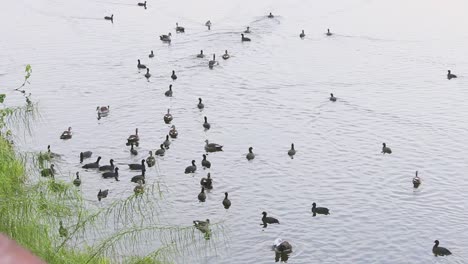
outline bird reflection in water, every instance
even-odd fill
[[[275,262],[279,262],[279,261],[287,263],[286,262],[288,261],[290,253],[292,252],[292,248],[291,244],[287,241],[280,239],[282,238],[277,238],[274,242],[273,249],[275,252]]]

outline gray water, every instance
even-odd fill
[[[83,180],[81,192],[91,206],[105,206],[133,194],[133,185],[128,180],[138,173],[130,172],[125,164],[137,163],[162,142],[170,127],[163,122],[163,116],[170,107],[179,134],[164,158],[158,159],[158,167],[147,170],[148,185],[158,183],[163,186],[164,223],[189,227],[195,219],[209,219],[226,227],[222,239],[214,240],[216,250],[207,250],[179,263],[273,263],[272,242],[278,237],[288,240],[294,247],[288,263],[467,263],[468,257],[466,173],[468,162],[463,143],[468,140],[468,129],[466,95],[468,69],[467,2],[462,0],[438,1],[265,1],[149,1],[147,10],[136,6],[136,1],[40,0],[0,2],[0,80],[3,91],[8,90],[8,104],[22,103],[22,96],[7,89],[21,85],[25,63],[33,66],[31,84],[25,87],[39,105],[42,119],[34,124],[32,139],[26,136],[21,145],[23,151],[43,151],[49,143],[53,151],[63,155],[58,165],[63,180],[71,181],[75,172],[80,170]],[[81,170],[78,155],[83,150],[93,150],[93,157],[102,156],[104,165],[112,157],[121,169],[121,181],[103,180],[97,172]],[[209,155],[214,186],[205,203],[198,203],[199,180],[207,174],[200,164],[205,139],[224,145],[224,152]],[[141,141],[138,157],[131,157],[124,140],[139,127]],[[454,254],[447,257],[433,257],[431,250],[436,238]],[[146,240],[132,254],[143,254],[159,247],[159,241]],[[207,66],[209,58],[199,59],[195,57],[202,48],[207,56],[216,53],[219,64],[211,71]],[[332,215],[312,217],[311,202],[330,208]],[[260,226],[262,210],[281,220],[279,225]],[[136,67],[137,58],[149,67],[153,76],[147,81]],[[199,169],[193,177],[182,172],[192,159],[198,160]],[[109,117],[96,120],[97,105],[111,105]],[[70,125],[73,129],[73,140],[61,141],[58,136]],[[109,197],[98,204],[96,194],[100,188],[110,188]],[[251,26],[250,43],[241,43],[239,33]],[[420,188],[414,191],[411,180],[417,169],[422,180]],[[172,45],[163,44],[157,36],[173,32]],[[226,211],[221,204],[227,190],[233,206]],[[244,158],[250,145],[258,156],[250,163]],[[391,155],[381,155],[382,141],[394,150]],[[298,151],[294,159],[288,157],[287,152],[292,142]],[[213,127],[206,133],[202,126],[205,114]],[[200,112],[196,107],[198,97],[203,97],[206,108]],[[451,69],[460,78],[447,81],[446,70]],[[186,34],[175,34],[175,22],[186,28]],[[174,97],[163,96],[169,84],[173,84]],[[232,56],[227,62],[220,58],[226,48]],[[330,91],[339,99],[334,104],[328,100]],[[169,78],[173,69],[180,77],[174,82]],[[203,25],[208,18],[213,24],[211,32]],[[114,13],[114,24],[102,17]],[[328,27],[335,33],[331,38],[324,35]],[[298,36],[303,28],[307,36],[302,41]],[[149,50],[154,50],[156,58],[148,59]],[[277,16],[273,19],[264,17],[269,11]]]

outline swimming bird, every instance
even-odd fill
[[[79,172],[76,172],[76,177],[73,181],[73,184],[78,187],[79,186],[81,185],[81,179],[79,177]]]
[[[203,233],[205,233],[209,232],[210,219],[206,219],[206,221],[194,220],[193,222],[195,227]]]
[[[203,126],[206,130],[210,129],[210,123],[207,122],[207,118],[205,115],[204,120]]]
[[[175,69],[174,71],[173,69],[172,74],[171,76],[172,80],[176,80],[177,79],[177,75],[175,73]]]
[[[105,20],[109,20],[113,21],[113,14],[109,17],[110,16],[105,16],[104,18]]]
[[[102,166],[99,167],[99,171],[114,171],[114,169],[115,167],[113,162],[115,161],[112,159],[110,159],[110,165],[106,165]]]
[[[327,33],[326,34],[327,36],[331,36],[332,34],[330,31],[330,29],[327,29]]]
[[[145,78],[149,79],[151,76],[150,72],[149,74],[150,69],[148,68],[147,67],[147,71],[144,76],[145,76]]]
[[[99,156],[96,161],[96,162],[86,164],[82,166],[82,168],[87,169],[92,169],[99,168],[99,162],[101,159],[101,157]]]
[[[96,110],[100,116],[104,117],[108,115],[110,110],[110,106],[98,106]]]
[[[178,132],[175,126],[176,125],[172,125],[171,130],[170,128],[169,134],[171,138],[177,138],[178,134]]]
[[[287,241],[280,239],[282,238],[277,238],[274,242],[274,243],[273,247],[275,251],[282,253],[288,253],[292,252],[292,248],[291,244]]]
[[[166,138],[164,142],[163,143],[163,144],[166,149],[169,149],[169,147],[171,143],[171,141],[169,139],[169,135],[166,135]]]
[[[315,214],[320,214],[329,215],[330,213],[329,214],[329,209],[324,207],[316,207],[316,205],[315,201],[312,205],[312,212],[314,215],[315,217]]]
[[[164,146],[162,143],[160,146],[160,149],[156,150],[155,154],[158,156],[164,156],[165,152]]]
[[[202,103],[202,99],[200,98],[198,98],[199,102],[197,105],[198,110],[199,109],[203,109],[204,108],[204,104]]]
[[[200,54],[197,54],[197,58],[204,58],[205,54],[204,56],[203,51],[202,49],[200,52]]]
[[[434,255],[437,256],[442,256],[449,255],[453,254],[446,248],[437,246],[439,245],[439,241],[437,240],[434,241],[435,245],[434,245],[432,250]]]
[[[246,30],[243,32],[245,33],[248,34],[246,33],[251,33],[250,29],[251,28],[247,26]]]
[[[109,190],[107,189],[103,191],[100,189],[97,196],[99,201],[101,201],[101,199],[106,198],[108,196],[108,192]]]
[[[185,173],[186,174],[193,173],[195,172],[197,168],[195,164],[195,160],[192,160],[192,165],[191,165],[187,167],[186,166]]]
[[[225,198],[224,198],[222,203],[225,209],[229,209],[231,205],[231,201],[228,198],[228,192],[225,192]]]
[[[421,179],[418,176],[418,171],[416,171],[415,176],[412,181],[413,183],[414,188],[418,188],[421,183]]]
[[[247,41],[251,41],[251,39],[244,36],[244,34],[241,34],[241,41],[244,41],[242,42]]]
[[[299,38],[304,38],[305,36],[304,30],[302,30],[302,31],[299,36],[301,37]]]
[[[230,55],[229,55],[227,50],[225,50],[225,54],[222,55],[222,57],[225,61],[226,60],[230,58]]]
[[[118,170],[119,172],[119,168],[117,166],[114,170],[114,172],[106,172],[102,173],[102,177],[105,178],[115,178],[116,181],[119,181],[118,176],[119,178]]]
[[[141,164],[128,164],[130,170],[144,170],[146,168],[145,165],[146,160],[144,159],[142,159],[141,162]]]
[[[271,224],[278,223],[279,225],[279,221],[275,218],[271,217],[267,217],[267,213],[265,211],[261,213],[263,214],[262,221],[265,226],[267,224]]]
[[[61,157],[60,156],[60,155],[51,151],[51,148],[49,144],[47,147],[47,155],[51,158]]]
[[[164,42],[169,42],[170,44],[171,40],[171,35],[172,37],[171,33],[166,34],[168,35],[162,35],[160,36],[160,40]]]
[[[82,163],[84,159],[89,158],[92,156],[92,152],[90,151],[84,151],[86,152],[81,152],[80,155],[80,163]]]
[[[387,148],[386,143],[382,143],[383,147],[382,148],[382,153],[385,154],[391,154],[392,152],[392,151],[388,146]]]
[[[63,224],[61,220],[59,223],[59,233],[60,237],[68,237],[68,230],[63,227]]]
[[[329,100],[333,102],[336,102],[337,98],[332,94],[334,93],[330,93],[330,97]]]
[[[204,188],[209,190],[213,188],[212,183],[212,181],[210,173],[208,173],[207,176],[207,178],[203,177],[200,182],[200,185],[204,187]]]
[[[170,97],[172,97],[173,93],[172,88],[172,84],[169,85],[169,90],[168,90],[165,92],[165,96]]]
[[[203,159],[201,163],[203,167],[208,168],[212,167],[211,166],[210,160],[209,162],[206,158],[206,156],[207,155],[203,154]]]
[[[251,147],[249,147],[249,151],[246,155],[247,160],[253,160],[255,158],[255,154],[252,152],[253,148]]]
[[[173,120],[173,117],[170,113],[170,109],[167,110],[167,114],[165,114],[163,118],[165,123],[168,124]]]
[[[201,191],[198,195],[198,200],[201,202],[205,202],[206,199],[206,195],[204,191],[205,191],[204,186],[203,188],[202,186]]]
[[[155,56],[153,52],[153,50],[151,50],[151,52],[148,56],[150,57],[148,58],[153,58]]]
[[[41,176],[46,177],[50,177],[48,176],[54,177],[55,171],[54,166],[56,165],[52,164],[51,164],[49,168],[44,168],[46,169],[41,170]]]
[[[448,70],[448,72],[447,76],[448,80],[452,79],[453,78],[457,78],[457,76],[456,75],[451,73],[451,70]]]
[[[151,167],[154,166],[156,161],[152,151],[149,151],[149,155],[151,156],[147,157],[146,162],[146,164],[149,166],[147,167]]]
[[[132,155],[138,155],[138,151],[134,149],[134,143],[131,143],[131,147],[130,152]]]
[[[270,18],[274,18],[274,15],[272,15],[271,11],[267,17]]]
[[[205,24],[206,27],[207,25],[209,31],[211,28],[212,23],[211,22],[209,19]]]
[[[292,157],[293,156],[296,154],[296,151],[294,147],[294,143],[291,144],[291,148],[288,152],[288,155]]]
[[[131,135],[127,138],[127,146],[128,146],[133,143],[136,144],[137,147],[139,143],[139,141],[138,128],[135,129],[135,134]]]
[[[142,64],[141,63],[139,58],[138,61],[137,68],[140,69],[146,69],[147,68],[146,65]]]
[[[146,5],[147,1],[143,2],[145,3],[140,3],[142,2],[138,3],[138,6],[142,6],[146,7]]]
[[[145,175],[146,171],[145,169],[141,171],[142,174],[141,175],[137,175],[133,177],[132,176],[131,182],[138,183],[138,182],[142,182],[144,185],[145,181]]]
[[[176,23],[176,32],[183,33],[185,32],[185,28],[178,25],[178,23]]]
[[[209,143],[209,141],[207,140],[205,140],[205,147],[204,147],[206,152],[209,152],[224,151],[222,150],[223,146],[215,143]]]
[[[71,127],[69,127],[68,130],[65,131],[61,134],[60,139],[71,139],[72,137]]]
[[[213,55],[213,59],[209,61],[209,67],[211,68],[216,64],[215,55],[214,53]]]

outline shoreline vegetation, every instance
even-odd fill
[[[72,176],[68,182],[51,177],[47,178],[39,176],[42,169],[49,167],[53,157],[47,152],[30,155],[24,155],[16,152],[12,132],[8,129],[9,124],[25,123],[25,129],[29,129],[30,117],[34,118],[36,107],[30,100],[31,94],[23,90],[15,89],[23,94],[26,100],[26,107],[7,108],[4,104],[6,94],[0,94],[0,232],[12,239],[47,263],[94,263],[98,264],[117,263],[175,263],[174,259],[187,254],[192,257],[207,251],[218,237],[217,233],[211,241],[192,226],[169,226],[158,223],[160,212],[155,197],[161,197],[162,193],[158,183],[145,187],[145,193],[131,196],[126,199],[114,201],[109,207],[95,209],[86,204],[79,188],[72,185]],[[143,256],[138,256],[135,251],[141,252],[140,243],[142,241],[160,240],[162,245]],[[32,72],[31,66],[27,64],[25,81],[20,88],[24,88]],[[223,232],[219,225],[213,225],[214,232],[219,231]],[[60,227],[62,223],[64,231]]]

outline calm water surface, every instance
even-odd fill
[[[83,179],[82,192],[90,206],[103,207],[134,194],[129,179],[138,173],[130,172],[125,164],[138,162],[162,142],[169,129],[162,117],[170,107],[179,134],[164,158],[158,159],[158,167],[148,169],[148,185],[160,184],[164,197],[159,221],[164,224],[190,226],[193,219],[208,219],[223,226],[223,233],[199,253],[175,261],[179,263],[274,263],[274,254],[269,248],[277,236],[289,240],[295,249],[288,263],[468,263],[467,209],[468,161],[463,142],[468,141],[467,97],[468,55],[468,32],[462,27],[468,24],[467,1],[370,1],[242,1],[149,1],[147,10],[136,6],[136,1],[42,0],[0,2],[0,80],[3,90],[20,84],[25,63],[33,66],[31,84],[27,88],[39,104],[42,119],[35,123],[32,138],[20,136],[22,151],[42,151],[51,143],[53,151],[63,155],[57,166],[63,180],[71,181],[75,172],[80,170]],[[182,173],[193,158],[200,164],[205,139],[225,145],[225,152],[208,154],[214,186],[205,203],[198,203],[199,181],[208,172],[200,168],[193,177]],[[90,149],[106,163],[112,157],[121,169],[121,181],[103,180],[97,172],[81,170],[77,154]],[[143,238],[135,247],[121,251],[121,255],[144,254],[159,248],[160,241]],[[131,157],[124,141],[138,126],[141,138],[138,157]],[[435,238],[454,253],[448,257],[434,257],[431,251]],[[282,223],[265,229],[260,226],[262,210],[277,218]],[[212,71],[207,68],[209,57],[199,60],[195,56],[202,48],[206,55],[217,54],[219,63]],[[331,215],[312,217],[311,202],[331,208]],[[111,105],[111,115],[98,121],[95,110],[97,105]],[[138,58],[150,68],[153,76],[148,82],[136,67]],[[58,135],[69,126],[73,127],[74,138],[62,142]],[[96,194],[100,188],[110,188],[109,198],[97,203]],[[417,169],[423,181],[418,190],[413,190],[411,180]],[[250,43],[241,43],[239,33],[251,26]],[[221,204],[225,191],[229,193],[233,206],[226,211]],[[172,45],[163,44],[157,36],[173,32]],[[18,94],[8,92],[8,103],[15,104],[24,99]],[[294,160],[287,157],[287,150],[294,141],[298,152]],[[244,160],[250,145],[258,156],[251,163]],[[382,141],[394,150],[392,155],[380,155]],[[173,34],[176,21],[187,29],[185,34]],[[207,133],[202,126],[205,114],[213,127]],[[201,112],[196,107],[198,97],[203,97],[206,108]],[[446,80],[447,68],[460,77],[450,81]],[[163,96],[169,84],[173,84],[174,97]],[[232,56],[227,62],[220,58],[226,48]],[[335,104],[327,100],[331,91],[339,98]],[[103,20],[103,16],[114,14],[114,24]],[[180,77],[174,82],[169,78],[173,69]],[[211,32],[203,25],[209,18],[213,24]],[[331,37],[323,35],[328,27],[336,34]],[[277,15],[273,20],[264,17],[270,11]],[[298,36],[303,28],[307,36],[302,41]],[[149,50],[154,50],[156,58],[148,59]],[[122,228],[117,225],[109,227],[109,232]],[[197,243],[203,248],[206,242],[201,238]]]

